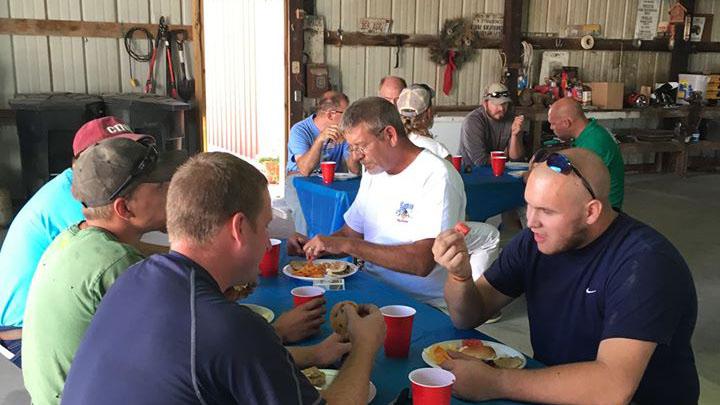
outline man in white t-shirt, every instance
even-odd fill
[[[331,236],[317,235],[303,246],[307,257],[316,257],[326,254],[346,254],[362,259],[366,262],[365,268],[370,274],[424,302],[444,307],[443,289],[447,274],[446,270],[435,263],[431,249],[436,236],[464,218],[466,201],[463,184],[460,176],[450,163],[415,145],[408,139],[399,114],[394,105],[378,96],[357,100],[345,112],[341,125],[350,150],[366,169],[357,197],[345,216],[345,225]]]

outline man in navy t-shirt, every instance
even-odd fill
[[[601,160],[591,152],[583,149],[569,149],[541,161],[531,172],[526,189],[528,228],[514,238],[489,270],[473,284],[463,235],[450,229],[437,238],[433,249],[436,260],[450,272],[444,295],[454,324],[462,328],[476,327],[521,294],[526,296],[532,344],[535,358],[551,367],[538,370],[497,370],[458,354],[442,365],[458,377],[453,389],[458,395],[472,399],[504,398],[543,403],[581,403],[696,404],[699,396],[699,383],[690,341],[696,321],[697,298],[689,268],[680,254],[668,240],[652,228],[626,215],[612,210],[609,200],[609,173]]]
[[[191,158],[173,177],[168,193],[168,230],[171,242],[171,253],[153,256],[131,267],[117,280],[100,305],[74,359],[62,396],[64,404],[304,404],[339,403],[348,398],[368,397],[369,378],[376,352],[383,343],[386,329],[382,315],[375,306],[363,306],[364,317],[348,312],[348,332],[352,348],[333,384],[320,394],[299,370],[303,367],[331,364],[347,352],[350,346],[334,334],[319,345],[286,349],[269,324],[253,312],[226,299],[223,293],[233,286],[256,281],[259,262],[269,244],[267,227],[272,217],[266,178],[247,162],[226,153],[204,153]]]

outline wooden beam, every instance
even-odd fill
[[[157,32],[158,24],[101,22],[62,20],[21,19],[11,18],[0,18],[0,34],[38,36],[88,37],[93,38],[122,38],[129,29],[135,27],[145,28],[154,35]],[[192,27],[184,25],[169,25],[170,30],[187,30],[189,37],[187,40],[193,40]],[[134,36],[144,38],[140,33],[136,32]]]
[[[675,24],[675,41],[671,56],[669,77],[670,81],[677,81],[679,73],[687,72],[689,60],[689,56],[691,52],[691,43],[684,40],[684,22]],[[682,0],[683,5],[687,10],[686,15],[692,18],[695,8],[695,0]]]
[[[203,0],[193,0],[192,7],[192,27],[190,31],[196,40],[193,43],[193,75],[195,82],[195,96],[197,103],[197,123],[199,131],[201,151],[207,151],[206,103],[205,94],[205,74],[204,51],[203,12]]]
[[[523,0],[505,0],[504,11],[504,21],[502,45],[502,51],[505,55],[505,59],[506,63],[504,75],[504,82],[510,93],[510,97],[516,105],[517,103],[517,83],[519,71],[522,67],[521,54],[521,44],[522,38],[521,33]]]
[[[427,47],[438,42],[438,37],[434,35],[420,34],[369,34],[358,32],[345,32],[325,31],[324,40],[325,45],[348,46],[381,46],[396,47],[399,39],[404,47]],[[596,39],[593,50],[614,51],[635,51],[670,52],[667,40],[661,40],[641,41],[639,48],[633,40],[623,39]],[[529,42],[535,49],[552,50],[583,50],[579,38],[535,37],[524,36],[520,39]],[[493,38],[480,38],[475,48],[482,49],[501,49],[503,40]],[[720,52],[720,41],[711,43],[693,43],[693,52]]]
[[[305,88],[304,68],[302,63],[302,59],[304,46],[304,19],[303,0],[286,0],[286,76],[288,78],[286,98],[288,109],[287,122],[287,135],[292,125],[303,119],[303,99]]]

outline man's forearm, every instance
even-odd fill
[[[320,141],[317,138],[309,150],[300,156],[296,158],[296,163],[302,175],[309,176],[312,172],[318,165],[320,161],[321,155],[322,150],[324,142]]]
[[[510,159],[516,160],[524,158],[524,148],[522,140],[522,132],[515,135],[511,135],[508,148],[508,152]]]
[[[321,394],[329,404],[363,404],[367,403],[369,384],[368,384],[375,356],[375,351],[365,345],[359,343],[354,345],[353,349],[350,354],[344,362],[342,368],[333,382],[328,389],[324,390]]]
[[[428,275],[436,265],[432,255],[431,247],[424,248],[416,242],[411,244],[389,246],[376,244],[358,239],[346,240],[345,253],[383,267],[396,271],[423,277]]]
[[[556,366],[533,370],[502,370],[496,382],[491,388],[495,397],[529,402],[563,404],[625,404],[629,403],[637,386],[633,387],[618,373],[614,373],[610,367],[598,361],[590,361]]]
[[[481,297],[477,288],[471,279],[462,282],[454,279],[449,275],[445,287],[445,299],[454,327],[461,329],[469,329],[479,326],[483,318],[483,306]]]

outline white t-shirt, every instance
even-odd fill
[[[423,136],[414,132],[407,135],[411,142],[417,146],[428,150],[440,158],[445,159],[450,153],[446,147],[440,142],[431,137]]]
[[[381,245],[394,245],[407,244],[419,240],[436,237],[441,232],[452,227],[465,216],[466,198],[461,177],[451,164],[446,160],[439,158],[427,150],[423,150],[409,166],[399,174],[391,175],[384,173],[363,176],[357,197],[344,216],[346,224],[355,231],[364,235],[364,240]],[[422,277],[390,270],[367,262],[364,267],[370,274],[424,302],[444,306],[443,289],[447,274],[445,269],[437,265],[428,276]]]

